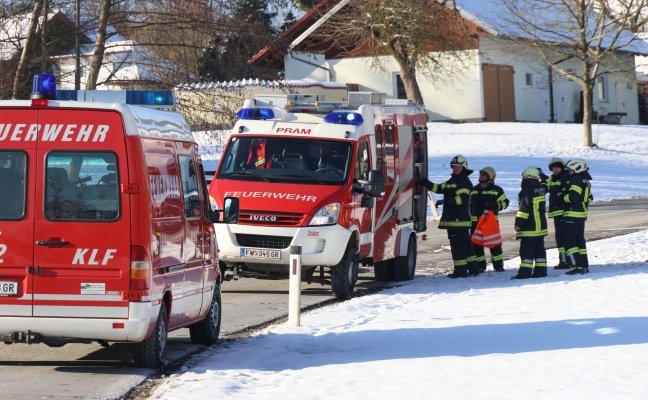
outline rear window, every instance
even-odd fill
[[[23,151],[0,151],[0,220],[17,220],[22,219],[25,215],[26,172],[27,156]]]
[[[50,152],[46,159],[45,182],[45,215],[48,220],[59,221],[114,221],[118,219],[120,214],[119,193],[119,177],[117,171],[117,159],[115,154],[111,152],[88,152],[81,151],[75,152]]]

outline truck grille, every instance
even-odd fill
[[[241,210],[239,216],[239,223],[249,225],[274,226],[301,226],[305,215],[300,213],[290,213],[274,212],[251,210]]]
[[[238,234],[236,234],[236,239],[239,245],[243,247],[272,248],[270,249],[284,249],[289,247],[293,237],[264,236],[266,235]]]

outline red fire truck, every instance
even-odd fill
[[[330,283],[335,296],[344,299],[351,297],[357,279],[359,264],[373,265],[376,278],[383,281],[412,279],[415,272],[417,245],[426,230],[427,193],[416,184],[415,175],[427,176],[427,137],[426,114],[423,106],[404,102],[386,102],[384,93],[349,93],[348,101],[340,102],[325,101],[322,97],[305,95],[261,96],[247,101],[237,115],[239,120],[234,127],[209,190],[215,209],[221,209],[225,197],[239,197],[241,210],[238,224],[216,226],[221,269],[231,269],[236,276],[273,277],[287,276],[291,245],[301,245],[303,280]]]
[[[138,365],[155,368],[163,365],[167,342],[167,332],[189,326],[191,341],[211,345],[219,337],[221,310],[220,289],[222,280],[218,266],[214,224],[218,219],[210,207],[201,159],[189,127],[180,114],[119,103],[57,101],[54,75],[37,76],[32,100],[0,101],[0,296],[0,341],[7,343],[41,343],[57,347],[68,342],[134,342],[135,361]],[[236,221],[237,199],[226,199],[227,220]]]

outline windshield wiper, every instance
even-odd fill
[[[238,172],[224,173],[219,176],[220,177],[244,177],[257,178],[262,179],[268,182],[270,182],[267,178],[261,175],[248,171],[240,171]]]
[[[316,182],[322,185],[326,184],[325,182],[321,180],[309,175],[291,174],[275,174],[277,175],[272,175],[271,178],[291,178],[304,179],[308,179]]]

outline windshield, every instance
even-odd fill
[[[352,145],[347,142],[314,139],[258,137],[248,136],[242,137],[232,137],[226,152],[222,157],[217,178],[224,179],[315,184],[338,185],[346,182],[350,168]]]

